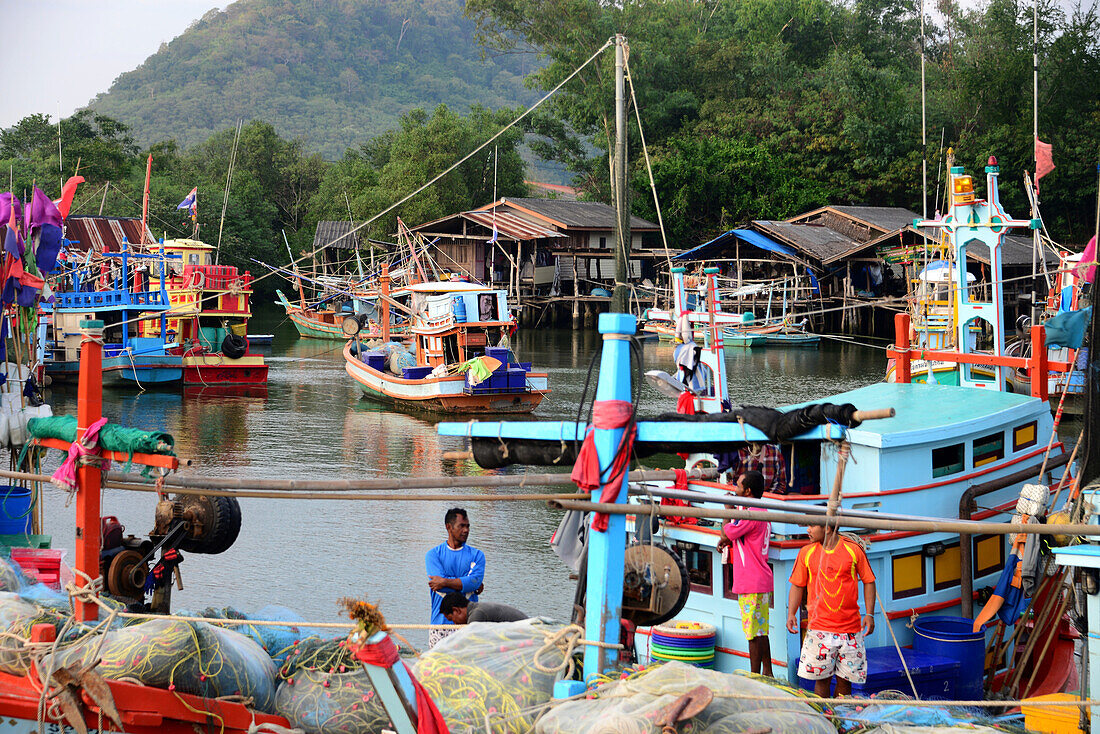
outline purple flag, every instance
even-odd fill
[[[0,193],[0,226],[4,226],[8,224],[11,218],[13,206],[15,211],[15,218],[18,223],[22,216],[22,209],[21,204],[17,198],[10,192]]]
[[[30,228],[32,229],[42,224],[50,224],[60,228],[62,225],[62,217],[60,212],[52,200],[39,188],[35,186],[32,196],[32,204]]]
[[[37,237],[34,241],[34,251],[37,267],[43,273],[49,273],[56,267],[57,257],[62,245],[62,215],[55,203],[39,188],[35,187],[33,191],[30,230]]]

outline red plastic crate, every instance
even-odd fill
[[[26,575],[44,584],[57,588],[60,583],[61,568],[65,552],[64,550],[50,549],[11,548],[11,559],[20,566]]]

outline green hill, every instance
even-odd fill
[[[233,126],[237,118],[266,120],[284,137],[302,137],[307,148],[336,159],[349,147],[394,127],[400,115],[416,106],[431,109],[442,102],[462,113],[473,103],[492,108],[530,103],[535,97],[522,84],[534,56],[527,54],[483,56],[473,37],[473,23],[464,18],[462,0],[237,0],[222,11],[212,10],[134,70],[119,76],[108,92],[98,95],[88,106],[130,126],[139,145],[172,138],[185,148],[206,140],[215,131]]]

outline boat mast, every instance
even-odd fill
[[[1033,5],[1033,156],[1035,169],[1034,195],[1031,199],[1031,219],[1037,219],[1039,202],[1038,177],[1038,78],[1039,71],[1038,54],[1037,12],[1039,0],[1034,0]],[[1040,233],[1038,229],[1033,229],[1033,261],[1032,274],[1031,313],[1032,323],[1036,323],[1038,314],[1035,291],[1035,280],[1037,276],[1039,251],[1041,247]]]
[[[627,204],[626,167],[627,144],[626,137],[625,59],[626,40],[623,35],[615,34],[615,92],[616,132],[612,181],[613,200],[616,208],[615,229],[615,280],[610,307],[611,312],[629,313],[629,295],[627,287],[628,256],[631,239],[629,208]]]
[[[925,17],[923,0],[920,2],[920,24],[921,28],[920,39],[921,71],[921,107],[922,129],[922,219],[928,219],[927,202],[927,136],[926,113],[926,86],[925,82],[926,54]],[[925,240],[925,250],[927,250],[927,240]]]

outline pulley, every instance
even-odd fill
[[[681,557],[666,546],[659,544],[636,544],[625,548],[622,617],[640,627],[660,624],[675,617],[685,605],[690,589],[688,571]]]

